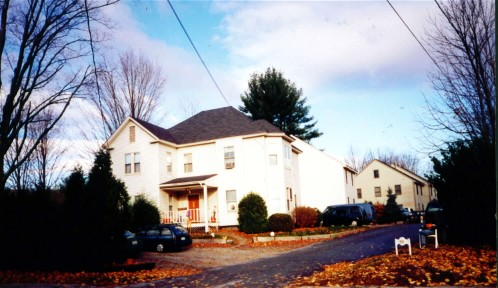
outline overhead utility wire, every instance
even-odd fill
[[[412,35],[422,48],[429,57],[433,62],[439,70],[442,70],[438,64],[435,60],[426,49],[418,38],[413,32],[410,28],[397,11],[394,7],[390,2],[389,0],[386,0],[393,10],[397,15]]]
[[[227,99],[221,90],[211,73],[201,56],[193,42],[186,29],[182,23],[180,19],[173,6],[172,5],[170,0],[167,1],[184,32],[190,42],[192,46],[199,58],[206,70],[216,87],[221,95],[224,99],[228,106],[230,106],[230,105]]]

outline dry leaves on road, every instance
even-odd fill
[[[497,282],[496,273],[496,251],[487,247],[481,248],[463,247],[445,245],[437,249],[433,248],[421,249],[415,248],[411,257],[407,252],[398,256],[394,253],[371,257],[354,262],[343,262],[323,267],[324,271],[316,273],[309,277],[303,277],[294,282],[290,287],[309,286],[353,286],[364,285],[387,286],[488,286],[495,287]]]

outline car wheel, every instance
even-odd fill
[[[162,244],[158,244],[156,247],[156,251],[159,252],[163,252],[164,250],[164,245]]]
[[[355,227],[356,225],[357,227],[358,223],[356,220],[353,220],[350,225],[351,226]]]

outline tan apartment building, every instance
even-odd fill
[[[417,211],[424,210],[429,202],[436,197],[436,192],[431,183],[422,177],[410,171],[395,165],[390,165],[378,160],[373,160],[356,176],[356,203],[362,203],[366,201],[385,204],[387,200],[387,192],[389,188],[397,195],[396,202],[406,208],[410,208]]]

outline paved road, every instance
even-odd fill
[[[418,230],[419,224],[406,224],[374,229],[329,241],[322,242],[273,257],[254,261],[238,265],[209,269],[199,274],[156,281],[150,284],[141,284],[134,287],[148,287],[153,285],[157,287],[281,287],[298,276],[307,276],[320,269],[322,266],[342,261],[350,261],[385,253],[394,252],[394,239],[400,237],[411,238],[412,243],[418,241]]]

